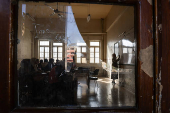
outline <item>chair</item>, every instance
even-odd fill
[[[90,72],[90,74],[89,79],[88,79],[90,83],[90,80],[94,80],[95,84],[95,88],[97,84],[97,88],[98,86],[97,81],[98,79],[99,78],[95,76],[98,75],[99,69],[94,70],[96,71]]]

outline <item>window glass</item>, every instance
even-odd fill
[[[49,46],[49,41],[40,41],[40,47],[42,45]]]
[[[123,53],[128,53],[127,48],[123,48]]]
[[[94,58],[90,58],[90,63],[94,63]]]
[[[77,47],[77,52],[81,52],[81,48],[79,47]]]
[[[45,47],[45,52],[49,52],[49,47]]]
[[[94,52],[94,48],[92,47],[90,47],[90,52]]]
[[[58,57],[62,58],[60,57],[62,57],[62,53],[58,53]]]
[[[128,53],[132,54],[132,48],[128,48]]]
[[[64,44],[62,43],[53,43],[53,46],[62,46]]]
[[[128,11],[123,13],[121,18],[117,20],[114,27],[109,24],[116,21],[112,18],[116,8],[117,13],[121,13],[127,6],[123,6],[106,4],[84,3],[50,2],[34,2],[27,0],[19,0],[18,8],[18,38],[21,43],[16,44],[17,52],[17,71],[16,69],[18,79],[16,80],[17,85],[18,107],[29,109],[32,107],[34,108],[61,109],[101,109],[106,108],[110,109],[114,108],[119,109],[125,106],[130,109],[135,107],[136,103],[135,96],[135,62],[137,61],[135,55],[136,51],[134,36],[134,8],[128,5]],[[130,26],[133,28],[127,29],[130,27],[123,27],[125,26]],[[122,18],[126,17],[126,19],[122,19]],[[115,54],[115,60],[114,57],[114,52]],[[125,14],[127,13],[132,15]]]
[[[90,46],[99,46],[99,42],[90,42]]]
[[[86,47],[82,47],[82,52],[86,52]]]
[[[81,53],[77,53],[77,57],[81,57]]]
[[[81,58],[77,58],[77,63],[81,63]]]
[[[62,47],[58,47],[58,52],[62,52]]]
[[[95,47],[95,52],[99,52],[99,48],[97,47]]]
[[[99,63],[99,58],[95,58],[95,63]]]
[[[94,57],[94,53],[90,53],[90,57]]]
[[[53,47],[53,52],[57,52],[57,47]]]
[[[40,47],[40,52],[44,52],[44,47]]]
[[[82,63],[87,63],[86,60],[86,58],[82,58]]]
[[[53,53],[53,57],[56,57],[57,59],[57,53]]]
[[[99,53],[95,53],[95,57],[98,57],[99,59]]]
[[[44,57],[44,53],[40,53],[40,57],[43,58]]]

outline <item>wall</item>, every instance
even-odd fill
[[[19,3],[20,7],[19,9],[18,24],[18,34],[19,44],[17,46],[17,52],[18,66],[17,66],[19,70],[20,64],[20,63],[22,60],[23,59],[31,59],[32,56],[33,58],[32,48],[33,50],[32,45],[33,45],[32,40],[33,42],[32,38],[32,34],[31,32],[33,29],[33,21],[25,15],[22,15],[22,7],[21,9],[22,5],[20,4]]]
[[[101,19],[91,19],[88,23],[87,21],[86,17],[85,19],[79,18],[78,18],[76,19],[76,23],[80,32],[83,33],[101,33],[102,31]]]
[[[102,28],[101,19],[91,19],[88,23],[87,20],[88,19],[78,18],[76,19],[76,23],[80,32],[81,34],[82,32],[82,36],[86,43],[89,48],[90,46],[90,41],[95,40],[100,41],[100,58],[103,62],[104,57],[103,53],[104,53],[103,43],[104,37],[105,36],[98,33],[102,33]],[[95,67],[95,69],[99,69],[99,75],[97,76],[107,76],[103,74],[103,70],[101,62],[97,64],[92,64],[88,63],[91,61],[89,61],[90,59],[88,55],[87,60],[87,64],[81,64],[77,63],[76,65],[80,67],[92,67],[92,71]],[[88,34],[83,34],[83,33],[87,33]],[[90,34],[90,33],[94,33],[95,34]]]
[[[34,28],[34,54],[36,58],[39,58],[38,43],[39,40],[48,40],[57,42],[60,42],[56,40],[56,36],[60,36],[58,35],[64,36],[65,34],[65,20],[63,20],[63,21],[58,18],[36,18],[36,30],[37,30],[36,32]],[[49,57],[52,58],[52,57],[51,53]],[[63,55],[64,58],[64,53]],[[64,48],[63,51],[64,52]]]
[[[114,52],[114,44],[120,40],[125,38],[133,42],[134,42],[134,11],[133,7],[127,6],[116,6],[118,7],[113,7],[110,11],[105,21],[106,25],[107,39],[107,55],[106,59],[108,68],[108,74],[109,78],[111,76],[112,64],[112,55]],[[135,93],[135,74],[134,72],[131,74],[120,75],[120,77],[124,83],[124,87],[134,93]],[[135,66],[122,66],[121,68],[131,69],[134,70]],[[125,35],[120,35],[124,32],[125,32],[126,37],[123,36]],[[130,30],[130,34],[128,33]],[[117,81],[116,81],[117,83],[119,82]]]

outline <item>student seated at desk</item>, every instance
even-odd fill
[[[42,66],[43,60],[40,60],[40,63],[38,65],[38,70],[42,70]]]
[[[44,59],[44,63],[40,64],[42,65],[42,70],[44,71],[48,71],[48,60],[46,59]]]
[[[31,71],[38,71],[37,66],[39,62],[37,61],[40,61],[35,58],[31,58],[31,62],[30,60],[31,64]]]
[[[54,59],[51,58],[49,61],[48,66],[48,71],[52,71],[50,70],[55,66],[54,63]]]
[[[64,70],[63,69],[63,68],[60,64],[56,62],[56,65],[52,68],[50,73],[49,74],[49,82],[50,84],[58,82],[58,78]]]

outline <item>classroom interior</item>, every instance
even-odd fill
[[[133,6],[128,6],[105,4],[78,3],[56,2],[51,3],[43,2],[29,2],[19,1],[18,18],[18,30],[17,59],[18,87],[17,85],[18,93],[17,97],[18,99],[18,106],[25,107],[56,107],[87,108],[94,108],[111,107],[120,108],[127,107],[131,108],[136,106],[136,80],[135,78],[136,74],[137,40],[135,26],[135,13]]]

